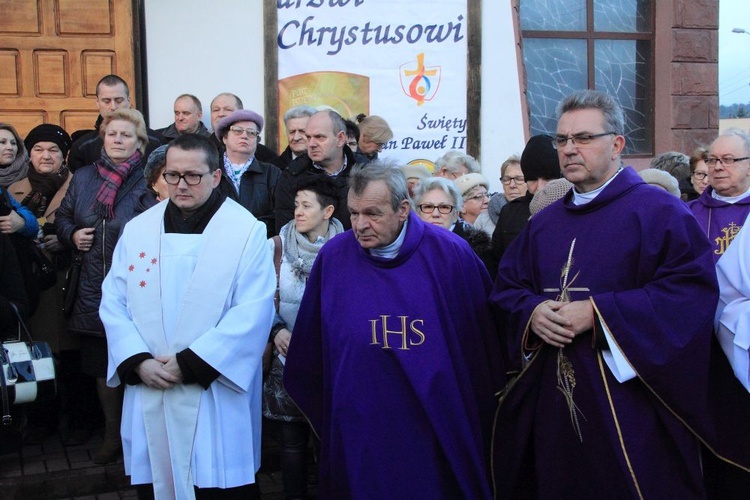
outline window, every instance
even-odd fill
[[[532,136],[543,133],[554,134],[556,127],[555,109],[558,103],[573,91],[588,88],[603,91],[616,97],[625,111],[627,144],[624,153],[628,155],[653,155],[654,126],[653,121],[653,42],[654,38],[653,1],[646,0],[520,0],[520,25],[523,39],[522,52],[526,75],[526,90]]]

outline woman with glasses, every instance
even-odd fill
[[[96,386],[105,419],[105,435],[103,445],[93,458],[94,463],[109,463],[117,460],[121,453],[120,428],[122,397],[121,389],[106,387],[107,349],[104,327],[99,317],[102,282],[109,269],[113,252],[122,226],[134,215],[139,198],[146,189],[143,174],[144,153],[149,141],[143,116],[138,110],[122,108],[106,114],[99,129],[103,142],[103,148],[99,159],[93,164],[76,170],[56,215],[58,239],[65,245],[76,250],[81,258],[80,276],[74,305],[68,321],[68,329],[80,336],[82,374],[96,378]]]
[[[708,149],[704,147],[699,147],[695,149],[690,157],[690,181],[695,193],[688,193],[688,201],[698,198],[709,185],[708,168],[706,161],[708,157]]]
[[[420,182],[414,195],[414,199],[417,215],[424,221],[451,231],[466,240],[477,255],[485,264],[492,277],[492,265],[490,260],[491,242],[489,236],[484,232],[475,228],[459,217],[459,213],[462,209],[462,197],[453,181],[440,177],[428,177]]]
[[[276,186],[281,175],[281,170],[272,164],[259,161],[256,157],[259,136],[264,124],[263,118],[258,114],[249,110],[237,110],[222,119],[216,124],[215,135],[226,146],[219,164],[223,166],[219,190],[226,195],[239,203],[248,210],[259,220],[266,224],[268,237],[273,236],[275,229],[275,221],[274,210]]]
[[[461,194],[463,205],[460,214],[461,218],[469,224],[474,225],[480,215],[488,211],[489,197],[488,192],[489,184],[488,180],[481,174],[477,173],[471,173],[459,177],[453,181]]]

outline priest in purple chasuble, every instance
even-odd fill
[[[424,223],[411,211],[406,182],[399,170],[375,161],[351,173],[348,203],[353,229],[333,238],[319,253],[304,294],[286,364],[284,378],[285,388],[310,421],[321,442],[319,491],[321,498],[491,498],[489,449],[496,394],[503,386],[504,374],[495,327],[487,299],[492,283],[481,262],[461,237]]]
[[[708,389],[713,314],[718,296],[710,245],[689,210],[669,193],[644,183],[633,169],[621,167],[620,156],[625,144],[623,111],[613,97],[594,91],[579,91],[566,98],[558,109],[559,119],[555,141],[563,174],[575,186],[565,197],[532,217],[501,262],[491,301],[500,314],[500,332],[506,334],[512,363],[523,369],[503,394],[497,415],[493,456],[498,498],[705,498],[701,466],[701,441],[714,446],[717,438]],[[727,458],[748,466],[747,449]]]
[[[711,143],[706,161],[710,186],[704,190],[700,197],[692,201],[688,205],[711,243],[714,262],[718,262],[743,226],[750,212],[750,136],[740,129],[729,129]]]

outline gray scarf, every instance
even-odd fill
[[[305,281],[309,275],[316,256],[323,244],[327,242],[334,236],[344,231],[342,224],[335,218],[330,218],[329,225],[327,233],[323,236],[323,240],[315,243],[310,242],[306,236],[296,231],[293,221],[287,226],[283,243],[284,254],[287,261],[291,266],[292,272],[295,278],[301,281]]]
[[[18,154],[11,164],[4,167],[0,167],[0,186],[6,188],[12,184],[27,177],[29,166],[28,157],[26,154],[25,149],[21,151],[21,146],[19,146]]]

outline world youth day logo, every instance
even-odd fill
[[[399,68],[399,76],[402,89],[407,96],[417,101],[417,105],[420,106],[426,101],[432,100],[435,96],[438,90],[440,82],[441,70],[441,66],[425,66],[424,61],[424,52],[417,55],[416,61],[412,61],[402,64]]]

